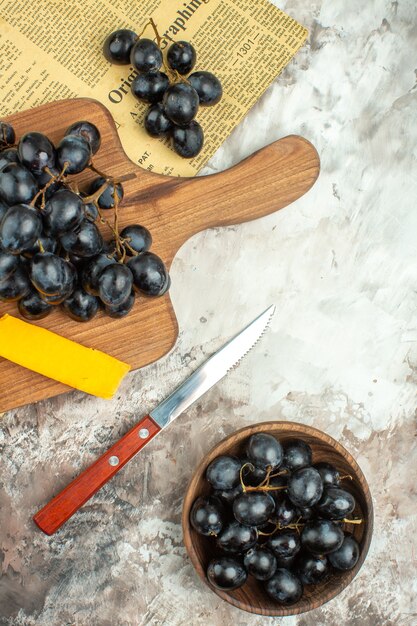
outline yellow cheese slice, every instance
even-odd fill
[[[130,369],[129,365],[100,351],[83,346],[48,330],[23,321],[6,314],[0,318],[0,356],[40,374],[90,394],[107,399],[111,398],[116,391],[122,379]]]

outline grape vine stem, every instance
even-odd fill
[[[165,71],[168,76],[172,78],[173,82],[180,82],[180,81],[188,83],[190,82],[178,72],[179,71],[174,70],[167,65],[161,45],[162,43],[162,39],[160,35],[156,24],[152,17],[149,19],[149,23],[154,31],[157,42],[157,47],[161,50],[163,61],[163,66]]]
[[[57,181],[61,181],[65,180],[66,176],[65,177],[65,172],[69,165],[69,162],[65,161],[62,171],[57,175],[54,175],[48,167],[43,168],[51,177],[49,181],[45,184],[43,188],[39,190],[31,201],[30,206],[34,207],[39,197],[42,196],[42,200],[40,205],[40,209],[44,211],[45,205],[45,195],[47,190],[53,183]]]
[[[276,474],[271,474],[273,467],[268,467],[266,475],[262,482],[256,486],[245,485],[243,478],[243,470],[247,467],[252,468],[251,472],[255,469],[252,463],[248,462],[248,463],[243,464],[240,470],[240,482],[244,493],[250,491],[276,491],[286,489],[286,486],[279,486],[275,487],[269,485],[270,478],[288,473],[287,470],[283,470],[283,471]]]

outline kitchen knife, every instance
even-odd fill
[[[51,535],[58,529],[138,452],[162,430],[228,373],[255,344],[266,329],[275,310],[276,306],[272,305],[229,341],[207,360],[167,398],[139,422],[105,453],[75,479],[34,516],[33,520],[44,533]]]

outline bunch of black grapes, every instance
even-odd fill
[[[14,127],[5,122],[0,122],[0,302],[16,302],[21,316],[33,320],[45,318],[59,304],[73,320],[85,322],[93,318],[101,308],[112,318],[122,318],[131,311],[138,293],[150,296],[161,296],[170,288],[170,278],[162,260],[150,250],[152,238],[148,228],[138,224],[132,224],[118,231],[118,206],[123,199],[124,191],[121,183],[97,170],[92,163],[92,157],[99,149],[101,142],[100,132],[95,125],[87,121],[79,121],[70,126],[56,147],[45,134],[29,131],[16,142]],[[88,169],[100,175],[92,180],[84,192],[80,191],[74,175]],[[113,234],[106,243],[96,223],[107,224]],[[114,220],[112,224],[105,216],[113,209]]]
[[[144,123],[146,131],[153,137],[171,136],[173,149],[182,157],[191,158],[199,154],[203,146],[204,138],[203,129],[195,119],[199,106],[211,106],[217,104],[222,96],[222,87],[218,78],[212,73],[205,71],[197,71],[190,74],[196,63],[196,51],[189,42],[181,41],[173,43],[168,49],[165,62],[162,51],[156,42],[150,39],[138,37],[136,33],[130,30],[122,29],[112,33],[106,38],[103,49],[105,58],[113,64],[132,64],[138,73],[131,85],[132,94],[139,100],[148,103],[150,107],[146,113]],[[158,43],[160,39],[152,20]]]
[[[347,518],[354,512],[356,505],[354,497],[339,484],[343,478],[334,465],[323,462],[313,464],[312,448],[300,439],[287,440],[283,446],[271,434],[257,433],[248,438],[244,457],[220,456],[212,461],[206,471],[206,478],[213,490],[210,496],[196,498],[190,513],[190,523],[199,534],[215,538],[213,557],[208,566],[207,577],[211,585],[222,590],[231,590],[243,586],[249,574],[262,583],[270,596],[282,605],[294,604],[302,597],[304,586],[321,584],[335,573],[352,569],[359,559],[360,549],[354,537],[345,531],[345,524],[359,524],[362,520]]]

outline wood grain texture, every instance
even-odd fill
[[[133,223],[141,223],[151,230],[153,238],[152,250],[160,256],[169,267],[180,246],[195,233],[210,227],[235,224],[261,217],[286,206],[306,193],[314,183],[319,173],[319,159],[315,148],[303,138],[292,136],[279,140],[254,154],[231,169],[211,176],[191,178],[174,178],[154,174],[141,168],[128,159],[120,143],[115,125],[107,109],[96,101],[88,99],[75,99],[48,104],[7,118],[14,126],[18,137],[29,130],[44,132],[55,142],[59,141],[68,126],[76,120],[86,119],[97,125],[102,135],[102,146],[94,159],[96,167],[115,177],[128,176],[129,180],[124,183],[125,197],[120,208],[120,227]],[[160,358],[172,348],[176,340],[178,328],[169,295],[157,299],[139,298],[131,314],[122,320],[114,320],[101,314],[86,324],[77,323],[68,318],[58,309],[48,317],[36,323],[89,347],[96,348],[128,363],[136,370]],[[24,369],[0,358],[0,412],[68,391],[66,386]],[[16,306],[0,304],[0,312],[17,315]],[[96,175],[84,172],[77,179],[84,183]]]
[[[189,556],[200,578],[220,597],[235,606],[249,612],[267,616],[286,616],[300,614],[318,607],[335,597],[352,581],[364,562],[370,545],[373,529],[373,503],[367,482],[357,463],[345,448],[324,432],[303,424],[288,422],[266,422],[241,429],[223,440],[206,455],[197,468],[189,485],[183,502],[182,522],[184,541]],[[355,498],[357,505],[351,517],[364,519],[361,525],[345,524],[345,530],[353,535],[360,545],[360,556],[355,568],[346,572],[336,572],[323,584],[306,586],[302,597],[298,603],[287,607],[279,605],[268,596],[260,583],[250,576],[245,584],[240,588],[230,592],[223,592],[212,587],[207,581],[206,572],[209,561],[216,554],[214,540],[200,535],[191,526],[189,520],[190,511],[195,498],[210,494],[210,485],[205,479],[205,471],[211,461],[219,455],[228,454],[242,456],[248,439],[252,434],[261,432],[268,433],[274,436],[282,443],[291,438],[298,437],[310,445],[313,451],[313,463],[327,461],[335,466],[342,475],[350,475],[353,479],[346,483],[346,488]]]
[[[150,416],[146,416],[127,433],[75,479],[39,511],[32,518],[37,525],[45,534],[50,535],[55,532],[69,519],[107,482],[150,441],[162,430]],[[147,431],[146,437],[141,437],[142,430]],[[110,461],[113,457],[115,464]]]

